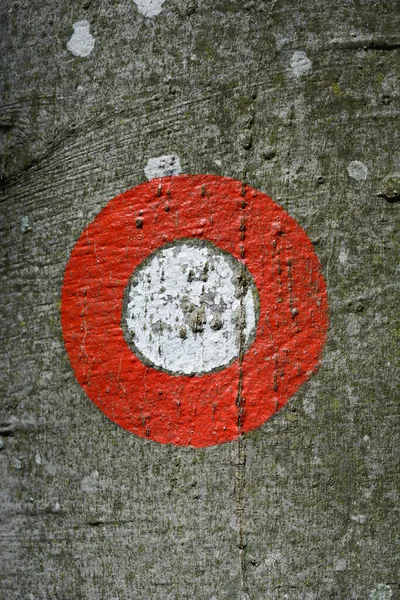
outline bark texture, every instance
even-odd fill
[[[400,14],[397,0],[270,0],[165,0],[158,15],[144,16],[150,2],[108,1],[2,0],[0,58],[2,70],[0,136],[2,282],[0,462],[1,476],[1,597],[11,600],[366,600],[399,600],[399,446],[398,358],[399,324],[396,294],[398,287],[399,152]],[[166,446],[137,438],[109,421],[87,398],[73,376],[63,344],[59,313],[63,273],[72,247],[86,225],[111,198],[145,179],[144,169],[151,157],[176,154],[185,173],[216,173],[243,180],[274,198],[300,223],[314,243],[328,284],[331,326],[321,368],[284,409],[262,427],[234,442],[203,450]],[[87,21],[94,40],[78,46],[70,41],[81,21]]]

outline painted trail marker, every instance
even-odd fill
[[[203,447],[230,441],[262,424],[281,408],[316,368],[325,341],[328,326],[326,288],[318,260],[308,237],[295,220],[267,196],[235,180],[211,175],[182,175],[149,181],[114,198],[84,231],[73,249],[66,270],[62,294],[61,316],[65,345],[77,379],[91,400],[112,420],[135,434],[158,442]]]

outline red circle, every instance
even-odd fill
[[[159,442],[186,446],[205,447],[233,440],[243,433],[258,427],[282,407],[316,368],[326,337],[328,325],[326,287],[319,262],[310,240],[296,221],[266,195],[234,180],[213,175],[184,175],[153,180],[140,185],[112,199],[82,234],[73,249],[66,270],[62,292],[61,318],[65,345],[77,379],[91,400],[113,421],[135,434]],[[144,365],[132,352],[125,341],[121,325],[124,290],[134,269],[155,249],[177,239],[192,237],[206,239],[244,263],[252,275],[260,295],[260,314],[255,341],[244,356],[222,371],[197,376],[171,375]]]

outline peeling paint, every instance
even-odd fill
[[[163,4],[164,4],[165,0],[134,0],[139,12],[146,17],[152,17],[157,16],[161,12]]]
[[[81,57],[85,57],[89,56],[93,49],[95,44],[95,38],[89,33],[90,25],[88,21],[84,20],[73,24],[74,31],[70,39],[67,43],[67,48],[74,56]]]
[[[149,180],[156,178],[179,175],[181,172],[181,168],[179,156],[173,155],[165,155],[149,159],[144,171],[147,178]]]
[[[290,66],[295,77],[298,78],[310,72],[312,67],[312,62],[304,51],[295,51],[291,58]]]
[[[368,174],[368,170],[367,166],[363,163],[359,161],[353,161],[348,164],[347,170],[350,177],[358,181],[363,181],[367,179]]]

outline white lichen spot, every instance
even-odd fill
[[[381,583],[379,584],[378,584],[376,588],[370,593],[369,600],[390,600],[392,597],[392,592],[391,587],[385,584]]]
[[[309,398],[305,398],[303,401],[303,409],[304,411],[310,418],[315,419],[315,403]]]
[[[36,453],[35,458],[35,462],[37,465],[41,465],[42,459],[41,461],[41,457],[39,453]]]
[[[229,523],[230,528],[235,531],[237,531],[238,526],[238,522],[237,517],[233,512],[231,515],[231,517]]]
[[[20,470],[22,469],[22,460],[19,458],[14,458],[13,464],[15,469]]]
[[[346,320],[346,327],[348,335],[352,338],[356,338],[360,333],[361,329],[361,326],[360,321],[358,316],[354,314],[348,314]]]
[[[0,437],[0,451],[4,446],[4,441],[2,437]]]
[[[297,78],[310,72],[312,67],[312,63],[304,51],[296,51],[292,56],[290,64],[293,74]]]
[[[93,49],[95,44],[95,39],[90,33],[90,25],[88,21],[84,20],[73,24],[74,31],[70,39],[67,43],[67,48],[74,56],[85,57],[89,56]]]
[[[149,159],[144,171],[147,178],[149,180],[156,178],[178,175],[181,171],[180,158],[176,155],[165,155]]]
[[[287,471],[283,465],[279,464],[276,467],[276,472],[279,478],[286,478],[287,476]]]
[[[53,508],[53,512],[60,512],[61,508],[60,504],[57,500],[57,503],[56,501]]]
[[[23,216],[21,220],[21,229],[22,233],[25,233],[30,230],[29,217],[27,216]]]
[[[353,161],[348,164],[347,170],[350,177],[358,181],[366,181],[368,174],[368,170],[367,166],[363,163],[359,161]]]
[[[99,478],[99,474],[98,471],[94,471],[94,472],[87,476],[82,479],[81,484],[81,488],[83,492],[90,493],[96,493],[103,488],[103,485]]]
[[[164,4],[165,0],[134,0],[135,3],[140,13],[147,17],[152,17],[157,16],[161,12],[163,4]]]
[[[278,33],[275,34],[276,46],[279,51],[283,46],[284,46],[291,42],[293,40],[289,37],[283,36],[282,34]]]
[[[52,476],[55,476],[57,472],[57,466],[49,462],[46,462],[44,467],[47,473]]]
[[[351,516],[351,520],[352,520],[361,524],[363,524],[365,523],[367,519],[367,515],[359,514],[357,515],[355,515]]]
[[[338,257],[339,261],[341,264],[341,265],[345,266],[348,262],[349,257],[347,252],[343,246],[340,250]]]
[[[347,563],[346,559],[338,559],[335,564],[334,567],[335,571],[342,572],[346,570],[347,568]]]

